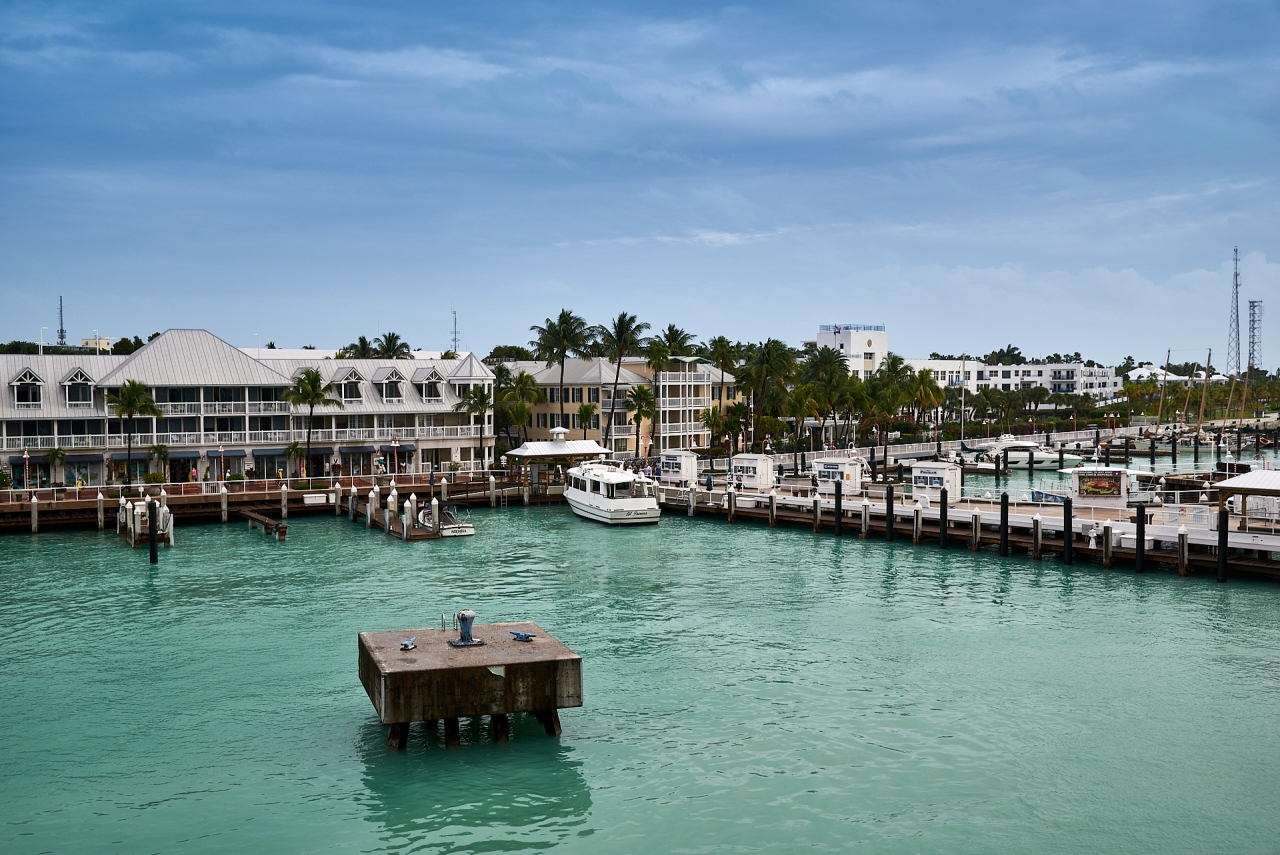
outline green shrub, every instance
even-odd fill
[[[10,487],[12,483],[12,479],[8,471],[0,470],[0,489],[6,489]]]
[[[143,477],[143,482],[149,484],[160,484],[165,483],[166,479],[165,473],[157,472],[148,472]]]
[[[241,473],[233,473],[227,476],[227,481],[245,481],[245,476]]]

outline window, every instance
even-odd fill
[[[1011,375],[1011,372],[1007,370],[1001,372],[1001,379],[1010,379]],[[1009,389],[1007,384],[1003,387],[1006,389]]]
[[[383,396],[384,400],[403,400],[403,394],[401,390],[401,383],[398,381],[388,381],[383,384]]]
[[[429,381],[420,385],[420,393],[424,400],[441,400],[440,385],[438,381]]]
[[[466,395],[470,392],[471,384],[465,383],[454,384],[454,389],[455,393],[458,397],[462,397]]]
[[[41,407],[41,386],[29,383],[20,383],[15,386],[15,399],[18,409],[32,409]]]
[[[572,403],[583,403],[583,387],[572,387]]]
[[[628,413],[624,411],[618,411],[614,413],[613,422],[614,426],[625,426],[629,424]]]
[[[875,357],[875,352],[864,352],[863,357],[865,361],[873,361],[874,363]]]
[[[538,428],[547,428],[547,421],[548,421],[546,413],[539,413],[536,415],[537,425]]]
[[[559,387],[552,387],[547,390],[547,399],[548,403],[559,403]]]
[[[600,389],[597,387],[590,387],[588,390],[588,402],[599,403],[600,399]]]
[[[69,407],[74,408],[92,407],[93,398],[92,387],[87,384],[71,384],[66,387],[67,395],[67,403]]]
[[[591,423],[591,429],[598,430],[600,429],[600,416],[597,414],[593,415]]]
[[[342,384],[342,398],[346,401],[361,401],[360,386],[359,382],[348,382]]]
[[[729,400],[734,400],[737,396],[737,392],[735,386],[728,386],[725,397]]]

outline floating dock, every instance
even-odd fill
[[[459,637],[457,632],[438,629],[414,629],[359,633],[359,677],[382,723],[389,726],[389,745],[405,748],[411,722],[423,721],[432,729],[443,719],[446,747],[460,744],[459,717],[490,716],[495,740],[504,742],[510,735],[509,715],[519,712],[533,713],[549,735],[561,734],[558,709],[582,706],[582,658],[533,622],[476,625],[471,633],[483,646],[454,648],[448,642]],[[518,642],[512,631],[534,635],[532,641]],[[417,637],[415,649],[402,650],[402,641]]]

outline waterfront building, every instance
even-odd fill
[[[885,325],[843,324],[820,325],[816,338],[801,343],[805,345],[812,345],[818,348],[828,347],[838,351],[845,356],[851,375],[867,379],[879,368],[888,352],[887,333]]]
[[[702,422],[702,411],[731,405],[738,400],[735,379],[699,356],[673,357],[656,375],[642,357],[625,357],[620,367],[606,358],[566,359],[562,386],[559,365],[535,361],[508,361],[503,363],[515,377],[522,371],[532,374],[543,393],[543,400],[532,406],[531,423],[525,427],[530,440],[549,440],[551,429],[562,426],[569,429],[573,438],[593,439],[609,449],[618,458],[653,455],[669,449],[709,448],[714,441]],[[625,408],[629,390],[644,385],[655,391],[655,419],[641,419],[638,444],[632,414]],[[585,427],[577,415],[582,403],[596,403],[596,413]],[[564,403],[564,425],[559,425],[561,399]],[[613,398],[615,371],[618,377],[617,400]],[[611,431],[607,421],[614,420]]]
[[[93,486],[123,481],[127,470],[135,483],[149,472],[164,471],[168,481],[206,480],[234,474],[268,476],[298,471],[298,462],[287,459],[290,443],[306,444],[308,411],[283,402],[284,394],[304,367],[316,368],[344,407],[317,408],[311,432],[310,474],[365,474],[394,470],[404,472],[468,472],[488,468],[493,450],[492,410],[482,416],[456,412],[455,407],[475,384],[492,388],[494,374],[472,354],[462,353],[457,359],[339,360],[312,355],[274,358],[280,351],[263,350],[261,360],[203,330],[169,330],[130,355],[0,355],[0,367],[8,386],[0,407],[0,435],[6,451],[1,462],[19,485],[29,469],[32,484],[66,483]],[[147,384],[162,416],[134,418],[132,455],[125,427],[107,405],[107,396],[132,379]],[[67,460],[53,472],[45,459],[51,449],[61,449]],[[150,450],[163,445],[168,467]]]
[[[964,387],[970,392],[976,392],[979,387],[977,380],[978,373],[987,367],[980,361],[973,359],[964,360],[958,359],[906,359],[906,364],[915,371],[930,370],[939,386],[947,389]]]
[[[979,366],[976,379],[977,388],[994,388],[1004,391],[1042,387],[1048,389],[1051,394],[1090,395],[1099,400],[1109,400],[1123,396],[1123,379],[1116,376],[1113,368],[1079,363],[1053,363],[1029,362],[1024,364]]]

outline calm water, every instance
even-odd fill
[[[0,540],[0,717],[0,851],[7,852],[645,852],[842,851],[860,843],[875,852],[1277,852],[1280,840],[1280,586],[1128,572],[873,542],[671,516],[647,530],[615,531],[574,519],[565,508],[476,512],[478,536],[463,542],[402,544],[333,518],[295,520],[284,546],[235,526],[187,528],[156,570],[110,536],[80,533]],[[449,752],[415,725],[408,752],[391,752],[355,673],[357,631],[429,625],[462,606],[476,608],[482,621],[534,619],[585,656],[585,708],[564,712],[562,739],[547,738],[532,719],[516,717],[512,742],[495,746],[479,723],[463,727],[464,749]]]

